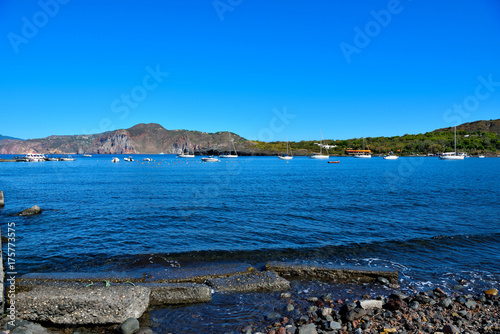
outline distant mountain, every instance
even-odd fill
[[[40,139],[18,140],[10,140],[0,141],[0,154],[23,154],[34,152],[49,154],[62,154],[66,153],[75,154],[89,153],[94,154],[157,154],[162,152],[168,154],[177,154],[187,149],[186,142],[187,134],[189,138],[189,151],[195,151],[199,154],[216,154],[229,150],[229,136],[227,132],[207,133],[197,131],[177,130],[168,130],[156,123],[139,124],[127,129],[122,129],[98,134],[86,135],[52,136]],[[231,132],[231,137],[238,151],[243,150],[252,155],[253,144],[245,139]]]
[[[4,136],[0,134],[0,141],[5,139],[16,140],[23,140],[21,139],[7,136]]]
[[[465,131],[471,133],[479,131],[481,132],[490,133],[500,134],[500,118],[495,120],[488,120],[490,121],[483,120],[472,122],[462,124],[457,126],[457,131]],[[432,131],[434,132],[447,131],[454,131],[454,127],[450,127],[448,128],[444,128]]]
[[[52,136],[46,138],[25,140],[9,139],[0,140],[0,154],[24,154],[32,152],[47,154],[157,154],[162,152],[168,154],[178,154],[188,149],[199,155],[217,155],[229,150],[229,139],[228,132],[207,133],[198,131],[178,130],[168,130],[156,123],[134,125],[130,128],[89,135]],[[436,130],[428,133],[415,135],[407,134],[403,136],[366,138],[366,148],[370,149],[375,154],[382,154],[393,151],[404,155],[434,153],[448,151],[453,147],[453,127]],[[461,124],[457,128],[459,147],[467,152],[475,154],[482,153],[497,154],[500,150],[500,119],[495,120],[479,121]],[[286,151],[286,142],[267,142],[251,141],[231,132],[231,136],[239,155],[275,155]],[[331,155],[343,155],[346,148],[361,148],[364,142],[359,138],[344,140],[325,140],[324,143],[335,147],[329,151]],[[308,155],[319,150],[317,141],[301,141],[289,143],[294,155]],[[186,145],[187,136],[189,136],[189,149]]]

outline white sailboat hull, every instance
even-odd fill
[[[364,159],[369,158],[370,158],[373,156],[366,154],[368,155],[354,155],[354,158],[366,158]]]
[[[238,155],[224,154],[223,155],[219,155],[219,158],[238,158]]]
[[[440,159],[445,160],[463,160],[464,158],[464,156],[456,155],[443,155],[439,157]]]
[[[384,156],[383,159],[388,160],[396,160],[400,157],[399,156],[391,155],[387,155],[389,156]]]
[[[293,156],[279,156],[279,159],[284,160],[292,160],[293,158]]]
[[[200,159],[204,162],[219,162],[220,160],[214,157],[204,157]]]
[[[194,154],[190,155],[192,154],[180,154],[176,156],[179,158],[194,158],[195,156]]]
[[[313,159],[329,159],[329,155],[315,154],[313,155],[311,155],[310,158]]]

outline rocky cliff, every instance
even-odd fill
[[[32,152],[48,154],[81,154],[85,153],[98,154],[157,154],[162,152],[168,154],[177,154],[187,150],[200,154],[208,152],[220,153],[229,150],[229,137],[227,132],[207,133],[197,131],[177,130],[168,130],[158,124],[151,123],[149,124],[139,124],[131,128],[90,135],[60,136],[52,136],[40,139],[20,140],[5,139],[0,141],[0,154],[24,154]],[[253,143],[231,132],[231,137],[238,151],[244,151],[248,154],[252,154]],[[187,144],[187,135],[189,139],[189,148]]]

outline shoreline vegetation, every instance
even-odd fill
[[[218,155],[228,151],[227,132],[208,133],[184,130],[168,130],[156,123],[149,124],[139,124],[131,128],[90,135],[60,136],[52,136],[39,139],[19,140],[5,139],[0,141],[0,154],[25,154],[34,152],[44,154],[156,154],[162,153],[171,154],[179,154],[186,151],[194,151],[194,155]],[[364,137],[366,149],[371,150],[373,155],[384,155],[390,152],[404,156],[419,156],[453,151],[454,143],[453,128],[445,128],[422,134],[406,134],[402,136],[382,137]],[[457,126],[457,150],[472,155],[496,156],[500,154],[500,119],[487,121],[478,121]],[[231,132],[232,141],[239,155],[244,156],[274,156],[287,151],[287,141],[264,142],[246,139]],[[323,139],[323,148],[327,148],[331,156],[347,156],[346,149],[360,150],[363,146],[363,137],[344,140]],[[294,156],[306,156],[319,151],[320,140],[288,142]],[[189,144],[185,141],[189,135]]]

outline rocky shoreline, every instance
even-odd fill
[[[282,312],[273,312],[263,315],[268,326],[242,325],[240,331],[227,331],[222,328],[218,331],[209,333],[278,334],[339,334],[352,333],[356,334],[371,333],[437,333],[451,334],[460,333],[500,333],[500,302],[497,289],[491,289],[478,294],[455,294],[449,295],[437,287],[430,291],[409,295],[399,292],[392,293],[388,296],[378,296],[374,299],[369,295],[350,298],[335,299],[335,291],[316,297],[309,297],[305,300],[292,292],[282,292],[280,296],[282,300]],[[130,318],[119,325],[85,327],[70,325],[55,327],[47,322],[39,324],[24,320],[16,320],[15,326],[9,325],[4,317],[2,323],[3,333],[15,334],[26,333],[44,334],[48,333],[83,334],[106,333],[141,334],[164,333],[153,331],[147,313],[138,319]],[[189,333],[199,333],[196,331],[184,331],[180,332],[167,332],[172,334]]]
[[[442,333],[446,334],[465,333],[500,333],[500,303],[497,289],[491,289],[477,295],[456,295],[450,296],[441,289],[437,288],[428,292],[421,292],[412,296],[401,293],[393,293],[386,297],[380,296],[373,300],[369,294],[354,300],[332,300],[332,294],[308,298],[309,305],[305,308],[298,310],[294,308],[295,301],[294,296],[288,293],[281,293],[286,305],[286,309],[295,311],[292,317],[283,317],[277,313],[268,315],[269,320],[274,320],[267,328],[255,330],[249,327],[244,330],[244,334],[278,334],[353,333],[357,334],[370,333]]]
[[[500,333],[500,304],[498,292],[494,287],[479,294],[460,294],[456,292],[447,293],[439,288],[407,295],[400,291],[397,272],[368,269],[340,268],[281,262],[268,262],[262,272],[247,264],[233,264],[201,267],[194,270],[187,268],[145,273],[103,273],[99,274],[77,273],[27,274],[21,277],[17,284],[18,291],[15,298],[16,319],[12,320],[7,313],[2,320],[3,333],[15,334],[26,333],[51,333],[78,334],[113,333],[133,334],[170,333],[175,334],[186,333],[303,334],[384,333]],[[205,305],[209,309],[213,297],[224,295],[234,299],[244,298],[247,293],[258,294],[258,301],[268,310],[253,320],[241,320],[230,330],[221,323],[221,327],[203,331],[193,323],[189,323],[190,305]],[[158,311],[158,307],[183,307],[187,321],[182,330],[157,323],[150,315]],[[304,288],[308,284],[317,284],[325,289]]]

